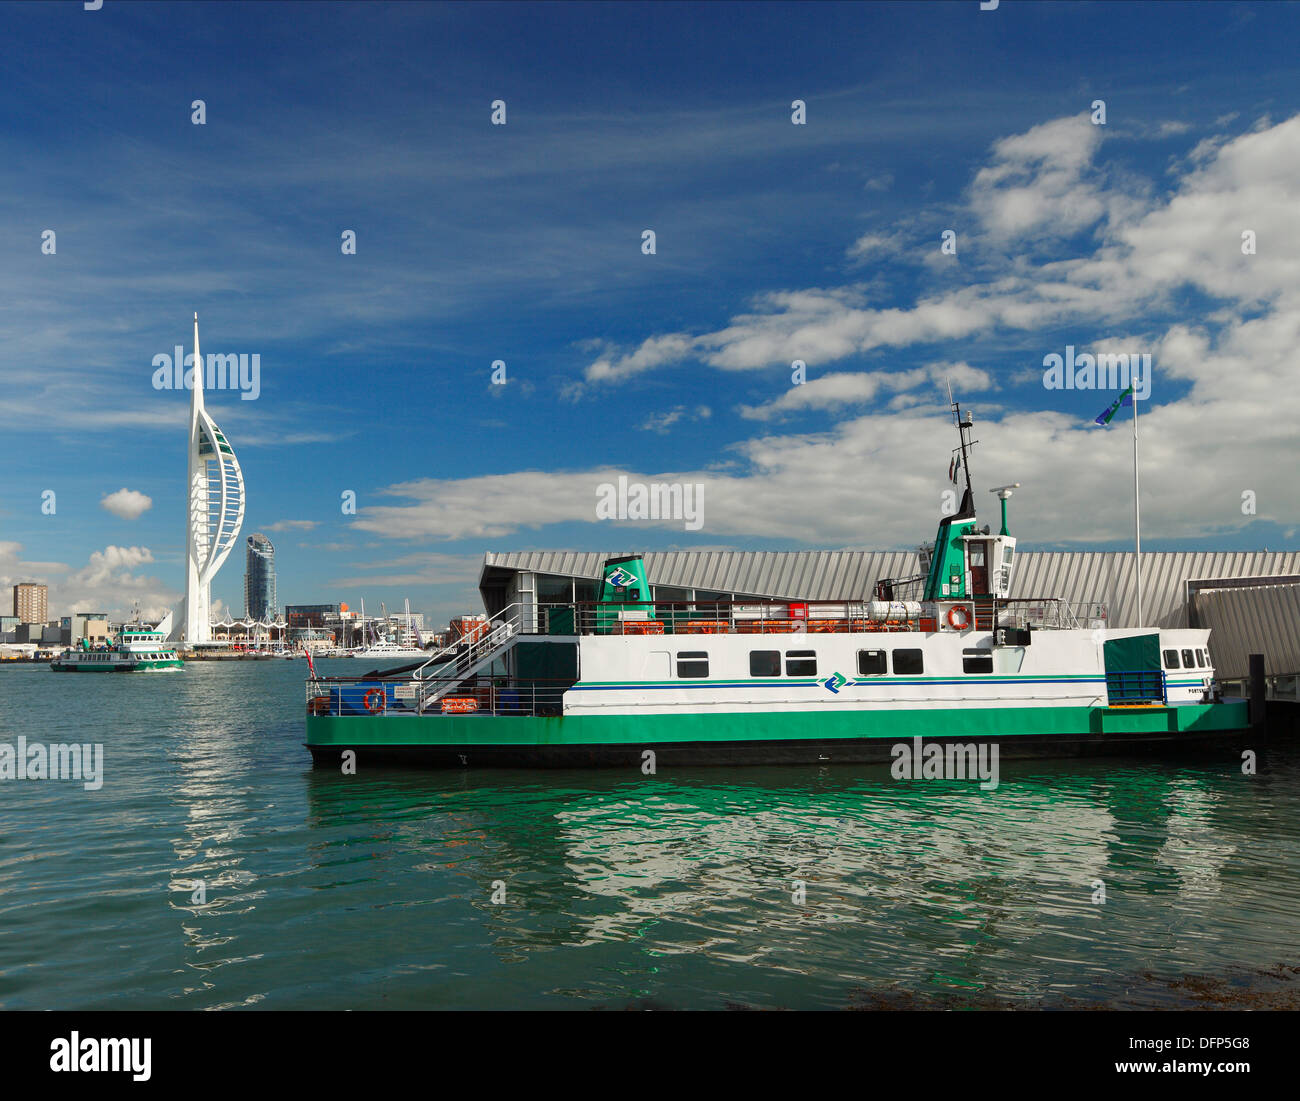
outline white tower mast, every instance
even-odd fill
[[[231,447],[203,407],[204,364],[200,351],[197,317],[194,313],[194,363],[192,377],[187,494],[187,567],[185,612],[181,622],[182,637],[188,644],[211,641],[210,612],[210,583],[237,541],[244,514],[244,484],[240,467]]]

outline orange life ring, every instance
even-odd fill
[[[959,605],[955,605],[947,612],[947,620],[950,626],[955,630],[961,631],[966,629],[970,626],[971,619],[969,611],[966,607]],[[960,614],[960,622],[958,618]]]
[[[330,706],[330,698],[327,696],[315,696],[309,702],[309,712],[313,715],[319,716],[328,714]]]
[[[363,698],[363,704],[367,711],[373,713],[377,713],[383,709],[385,700],[385,694],[380,688],[372,688],[366,692]]]

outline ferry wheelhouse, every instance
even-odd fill
[[[175,648],[166,643],[164,634],[154,628],[141,624],[128,624],[123,627],[114,646],[93,647],[84,638],[78,646],[67,649],[51,663],[51,670],[63,672],[135,672],[158,671],[183,668],[184,663],[177,654]]]
[[[881,580],[872,595],[827,602],[755,601],[681,604],[655,601],[640,556],[608,560],[596,602],[541,607],[512,605],[424,662],[359,678],[312,678],[307,683],[307,746],[316,762],[337,764],[348,749],[359,759],[452,767],[641,765],[652,750],[657,764],[888,762],[895,744],[911,738],[963,743],[997,742],[1001,757],[1103,755],[1215,745],[1236,741],[1248,724],[1245,702],[1223,700],[1215,682],[1206,629],[1109,627],[1103,604],[1073,605],[1053,597],[1010,597],[1017,541],[1007,528],[1007,502],[1016,486],[999,487],[1001,530],[978,526],[970,475],[971,417],[954,404],[967,485],[958,512],[940,520],[934,545],[921,548],[917,577]]]

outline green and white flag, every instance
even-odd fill
[[[1095,418],[1094,423],[1101,426],[1107,426],[1121,406],[1133,406],[1133,388],[1131,384],[1109,408]]]

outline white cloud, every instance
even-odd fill
[[[609,353],[601,356],[586,369],[585,376],[589,382],[611,381],[668,364],[679,362],[692,353],[695,341],[686,334],[675,333],[647,339],[632,353],[620,356]]]
[[[739,413],[748,419],[765,420],[798,411],[813,409],[831,410],[870,403],[884,390],[898,394],[891,402],[891,407],[899,408],[925,400],[924,396],[908,392],[927,384],[940,390],[950,381],[961,395],[991,388],[993,384],[989,374],[962,361],[955,363],[932,363],[921,368],[900,372],[849,372],[829,374],[789,388],[772,401],[756,406],[740,406]]]
[[[277,532],[291,530],[311,530],[318,526],[319,521],[309,520],[284,520],[265,526],[259,529],[264,532]]]
[[[995,143],[993,161],[975,175],[969,201],[985,230],[995,238],[1002,239],[1046,230],[1063,237],[1097,222],[1107,210],[1096,183],[1086,177],[1101,140],[1103,127],[1093,125],[1085,113],[1050,121]]]
[[[103,611],[118,620],[129,617],[137,601],[144,617],[158,619],[179,600],[179,595],[156,578],[139,573],[137,568],[155,563],[152,553],[147,547],[107,545],[103,550],[93,551],[84,566],[74,570],[65,563],[23,561],[21,545],[15,542],[0,542],[0,587],[26,580],[32,580],[49,585],[48,608],[51,619],[74,612]]]
[[[679,405],[666,412],[650,414],[641,426],[643,430],[653,431],[665,435],[675,424],[710,419],[712,412],[709,406],[701,406],[691,409]]]
[[[105,496],[100,503],[102,508],[124,519],[135,520],[152,506],[153,502],[150,497],[137,491],[124,488]]]

